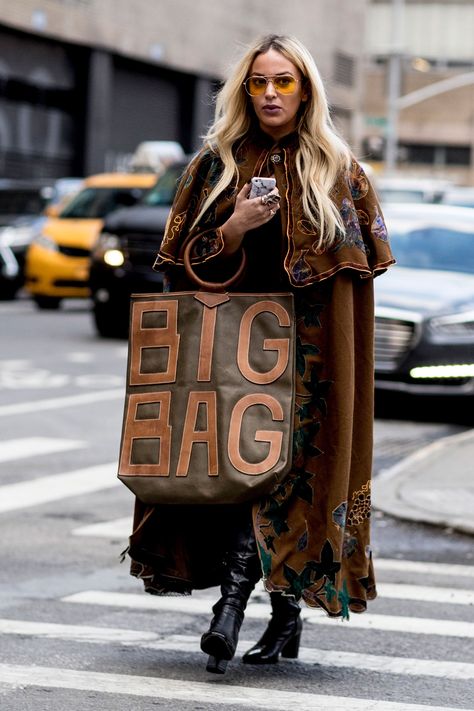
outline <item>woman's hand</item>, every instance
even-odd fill
[[[224,245],[223,256],[229,256],[236,252],[239,248],[247,231],[255,229],[268,222],[273,218],[279,208],[279,204],[280,196],[277,187],[265,196],[263,202],[261,197],[249,199],[248,196],[250,192],[251,186],[248,182],[240,191],[237,196],[234,211],[231,216],[222,227],[222,231],[224,239]]]

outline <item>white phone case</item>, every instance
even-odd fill
[[[276,178],[254,177],[251,180],[251,190],[248,198],[253,198],[265,195],[275,188],[276,184]]]

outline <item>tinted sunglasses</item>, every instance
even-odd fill
[[[271,81],[276,92],[285,95],[289,95],[294,93],[300,80],[295,78],[290,74],[285,75],[266,76],[256,75],[248,77],[243,83],[245,89],[250,96],[256,96],[263,95],[266,91],[269,81]]]

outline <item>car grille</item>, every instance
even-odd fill
[[[62,279],[60,280],[54,280],[53,285],[56,287],[71,288],[83,288],[88,286],[88,282],[83,280]]]
[[[375,319],[375,364],[376,370],[388,372],[396,369],[413,345],[415,338],[416,322],[407,320],[379,316],[377,315]]]
[[[59,250],[62,254],[73,257],[90,257],[90,250],[82,248],[66,246],[62,245],[58,245]]]

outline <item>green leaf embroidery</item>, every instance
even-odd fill
[[[319,579],[325,576],[334,584],[336,573],[338,573],[341,567],[340,562],[334,561],[334,556],[332,547],[329,541],[327,539],[320,553],[320,562],[310,561],[308,564],[315,573],[315,578]]]
[[[336,589],[329,580],[327,580],[324,587],[324,592],[327,600],[329,604],[332,602],[335,597],[337,593]]]
[[[296,341],[296,367],[297,371],[301,377],[305,377],[304,376],[306,369],[306,357],[310,355],[316,356],[320,351],[316,346],[309,344],[302,344],[301,339],[298,337]]]
[[[289,531],[289,528],[286,521],[288,514],[289,501],[285,501],[280,503],[270,496],[269,499],[269,504],[267,510],[265,510],[264,515],[272,524],[275,533],[278,537],[283,533]]]
[[[259,550],[262,567],[262,571],[265,578],[267,578],[270,576],[272,564],[272,556],[262,547],[260,543],[258,543]]]
[[[313,405],[320,411],[323,416],[327,416],[327,411],[326,398],[333,381],[329,380],[320,380],[319,381],[315,367],[311,372],[310,381],[303,381],[304,386],[311,392],[313,397],[312,401]]]
[[[350,598],[347,587],[346,580],[344,580],[342,588],[338,594],[338,599],[341,604],[342,610],[342,618],[348,620],[349,620],[349,608]]]
[[[314,477],[314,475],[304,470],[298,470],[297,476],[290,480],[293,489],[292,493],[296,496],[302,499],[311,505],[313,502],[313,489],[307,482]]]
[[[304,589],[310,587],[311,583],[311,570],[306,565],[305,567],[300,575],[288,565],[284,563],[283,568],[284,576],[290,585],[291,593],[294,594],[297,599],[299,599]]]
[[[271,535],[268,535],[264,537],[264,542],[267,549],[273,551],[275,554],[276,552],[273,541],[275,540],[275,537]]]
[[[319,316],[324,307],[323,305],[319,304],[312,304],[305,302],[303,307],[304,311],[303,310],[304,315],[303,318],[305,326],[308,327],[314,326],[317,327],[321,327],[321,324]]]

